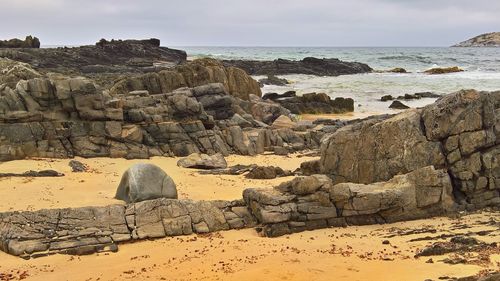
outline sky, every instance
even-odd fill
[[[22,38],[30,34],[40,38],[42,45],[72,45],[93,44],[101,38],[112,39],[125,39],[160,38],[162,46],[448,46],[486,32],[500,31],[500,0],[306,0],[157,0],[0,0],[0,38],[7,39],[15,37]]]

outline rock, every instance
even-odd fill
[[[393,100],[395,98],[391,95],[386,95],[382,96],[380,100],[384,102],[387,101]]]
[[[218,153],[210,156],[206,154],[194,153],[187,157],[180,159],[177,163],[177,165],[184,168],[205,169],[209,170],[212,169],[223,169],[227,168],[227,163],[222,154]]]
[[[347,74],[367,73],[373,71],[368,65],[356,62],[346,62],[335,59],[320,59],[311,57],[307,57],[300,61],[294,61],[282,59],[278,59],[273,61],[232,60],[223,61],[224,65],[237,67],[242,69],[250,75],[274,75],[297,74],[303,74],[323,76],[335,76]]]
[[[89,170],[88,166],[79,161],[73,160],[72,159],[69,163],[70,168],[71,166],[72,172],[85,172]]]
[[[261,96],[262,94],[258,82],[248,75],[243,70],[233,67],[226,67],[217,60],[207,58],[191,61],[167,70],[163,70],[157,73],[149,73],[137,76],[122,78],[115,83],[110,90],[112,95],[122,95],[134,91],[141,91],[146,90],[152,95],[171,92],[182,87],[191,87],[193,88],[201,86],[205,88],[199,88],[200,93],[195,93],[197,97],[213,94],[214,86],[206,87],[203,85],[212,84],[222,84],[223,91],[217,89],[219,93],[225,93],[238,98],[248,101],[251,95]]]
[[[115,196],[115,198],[130,203],[139,202],[159,198],[166,198],[177,199],[177,192],[175,183],[173,181],[162,169],[155,165],[151,164],[136,164],[129,168],[123,175]]]
[[[54,170],[47,170],[35,171],[31,170],[23,173],[0,173],[0,178],[3,177],[61,177],[65,175]]]
[[[432,68],[428,70],[424,71],[424,73],[429,74],[444,74],[458,72],[463,72],[464,70],[456,66],[452,67],[440,68]]]
[[[23,41],[17,38],[3,41],[0,40],[0,48],[40,48],[40,42],[38,38],[37,37],[33,37],[30,35],[31,36],[26,36],[25,40]]]
[[[273,179],[279,177],[283,177],[292,175],[291,171],[286,170],[286,171],[279,167],[269,166],[259,166],[252,168],[246,176],[247,178],[254,179]]]
[[[323,93],[310,93],[300,96],[296,96],[294,91],[293,93],[286,93],[282,95],[274,96],[268,96],[267,98],[273,100],[289,110],[294,114],[321,114],[342,113],[354,111],[354,100],[350,98],[344,98],[338,97],[332,100],[329,96]]]
[[[106,72],[109,73],[128,73],[140,71],[146,71],[146,68],[155,68],[154,63],[159,62],[173,66],[186,61],[187,56],[185,52],[164,47],[159,47],[156,43],[160,40],[113,40],[109,41],[103,40],[92,46],[84,46],[69,48],[39,48],[39,42],[36,37],[30,40],[28,36],[26,42],[30,41],[31,46],[23,46],[23,49],[18,49],[0,50],[0,56],[24,62],[33,65],[37,65],[37,69],[43,69],[51,71],[73,72],[89,74]],[[117,77],[110,78],[111,81]],[[104,76],[100,79],[106,79]]]
[[[397,101],[393,101],[389,107],[389,108],[394,109],[406,109],[410,108],[410,107],[406,105],[401,102],[396,100]]]
[[[371,183],[390,180],[394,175],[407,173],[419,168],[432,165],[438,168],[443,167],[445,163],[445,158],[441,151],[441,143],[436,141],[428,141],[426,136],[422,130],[420,112],[416,110],[409,110],[382,121],[371,119],[341,128],[323,140],[321,148],[321,158],[320,162],[321,172],[331,176],[337,182]]]
[[[390,70],[388,70],[388,72],[395,73],[407,73],[407,71],[403,68],[397,67],[395,68],[394,68]]]
[[[259,82],[262,85],[269,85],[284,86],[288,84],[289,84],[288,80],[277,77],[273,75],[268,75],[267,78],[260,79]]]
[[[297,125],[296,123],[292,121],[289,117],[284,115],[280,115],[272,124],[271,126],[276,129],[292,129],[296,127]]]
[[[308,161],[301,163],[300,167],[300,171],[303,175],[308,176],[321,173],[320,172],[320,161],[318,160],[310,160],[312,161]]]

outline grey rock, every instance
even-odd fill
[[[177,199],[177,193],[176,186],[173,181],[162,169],[155,165],[151,164],[144,164],[140,163],[134,165],[126,171],[123,175],[115,196],[116,199],[122,200],[128,203],[138,202],[158,198],[170,198]]]

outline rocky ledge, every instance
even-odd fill
[[[282,154],[308,148],[318,148],[321,137],[327,132],[338,128],[330,125],[316,128],[311,124],[306,124],[309,129],[290,126],[276,128],[271,126],[280,116],[293,117],[289,111],[278,103],[261,99],[258,83],[240,69],[225,66],[214,60],[203,60],[191,62],[171,69],[120,79],[108,90],[102,88],[89,79],[80,77],[72,78],[55,74],[43,75],[31,69],[29,65],[8,60],[5,81],[0,87],[0,160],[3,161],[33,157],[70,158],[75,156],[90,157],[110,157],[147,158],[151,156],[185,156],[193,153],[254,155],[266,151],[278,151]]]
[[[151,71],[157,65],[172,66],[186,61],[186,54],[184,51],[161,47],[159,39],[137,40],[115,40],[107,41],[103,39],[94,45],[75,47],[42,48],[4,49],[5,45],[0,44],[0,57],[7,58],[29,64],[41,71],[53,71],[61,73],[114,73],[137,72]]]
[[[347,62],[336,59],[307,57],[299,61],[294,61],[282,59],[278,59],[273,61],[238,60],[229,60],[223,61],[224,65],[236,67],[243,69],[250,75],[274,75],[297,74],[302,74],[324,76],[334,76],[351,74],[366,73],[373,71],[368,65],[357,62]]]

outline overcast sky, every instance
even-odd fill
[[[30,33],[40,38],[43,45],[62,44],[92,44],[102,38],[160,38],[163,46],[447,46],[485,32],[500,31],[500,0],[306,0],[169,0],[0,0],[0,38],[24,37]]]

